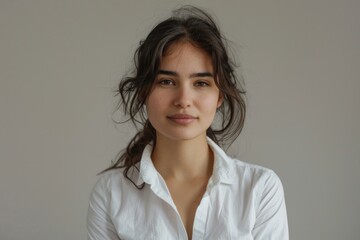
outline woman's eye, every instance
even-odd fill
[[[209,86],[209,83],[203,81],[199,81],[195,83],[195,86],[202,87],[203,87]]]
[[[159,83],[161,85],[174,85],[174,82],[173,81],[168,79],[163,79],[165,80],[160,80]]]

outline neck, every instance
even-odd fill
[[[181,181],[190,181],[199,178],[208,178],[212,175],[213,159],[213,153],[209,147],[205,136],[191,140],[187,140],[175,141],[164,138],[158,134],[155,147],[152,154],[152,158],[155,167],[163,177],[165,180],[171,178]]]

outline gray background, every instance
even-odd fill
[[[182,3],[191,3],[204,7],[214,14],[226,36],[234,42],[233,48],[241,64],[248,94],[248,114],[244,132],[229,152],[244,160],[274,169],[282,179],[286,194],[291,240],[314,239],[359,239],[360,233],[360,106],[360,1],[356,0],[295,0],[189,1],[51,0],[0,0],[0,231],[0,240],[86,239],[85,220],[89,193],[96,179],[96,173],[105,168],[134,133],[128,126],[115,126],[111,119],[117,101],[113,92],[122,74],[131,66],[130,61],[138,43],[158,20],[168,16],[170,10]]]

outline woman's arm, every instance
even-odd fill
[[[91,193],[90,198],[87,216],[87,220],[88,240],[113,240],[120,239],[118,235],[110,217],[109,211],[110,207],[109,206],[110,194],[106,179],[104,178],[100,178],[94,187]]]
[[[288,240],[289,236],[287,216],[284,194],[282,183],[278,177],[275,173],[272,172],[264,179],[262,195],[258,207],[255,226],[252,233],[255,239],[262,240]]]

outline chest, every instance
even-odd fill
[[[184,187],[172,195],[163,195],[164,192],[147,187],[138,193],[142,196],[123,198],[120,204],[112,204],[111,209],[111,217],[118,233],[121,239],[145,239],[149,240],[154,239],[227,239],[253,239],[251,232],[255,218],[255,210],[252,205],[251,197],[240,199],[237,203],[231,202],[233,193],[228,191],[218,191],[214,190],[210,196],[206,194],[195,194]],[[192,198],[196,203],[192,205],[191,200]]]
[[[179,183],[174,181],[167,181],[167,185],[171,196],[173,201],[180,216],[189,238],[190,239],[192,238],[193,226],[196,213],[198,207],[205,193],[208,181],[205,179],[202,180],[183,183]]]

